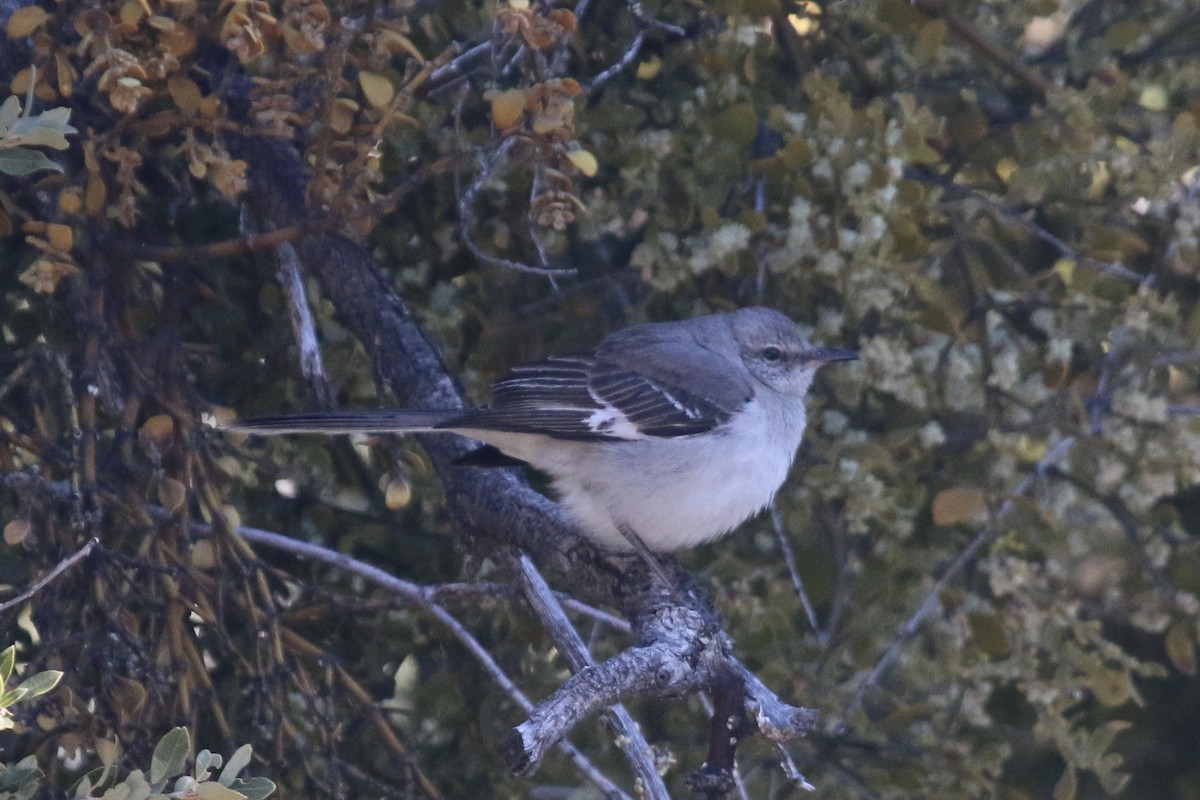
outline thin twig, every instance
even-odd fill
[[[808,621],[822,646],[828,644],[829,632],[820,626],[815,609],[805,588],[802,577],[799,573],[795,556],[790,540],[784,527],[782,517],[774,500],[770,506],[770,513],[777,541],[783,554],[793,585],[805,611]]]
[[[493,174],[497,165],[502,162],[522,139],[516,136],[509,136],[482,166],[479,173],[466,190],[460,193],[458,203],[460,230],[464,243],[475,258],[483,264],[546,277],[553,283],[555,277],[563,277],[575,274],[576,270],[571,269],[536,267],[489,254],[485,252],[475,239],[472,230],[476,222],[473,207],[481,190]]]
[[[1042,99],[1054,89],[1053,85],[1044,75],[1017,58],[1011,53],[990,40],[969,22],[948,9],[942,0],[912,0],[912,5],[928,15],[943,20],[951,31],[979,52],[986,58]]]
[[[443,624],[476,659],[490,676],[527,715],[534,709],[534,704],[512,681],[476,638],[451,614],[432,599],[434,593],[432,589],[396,577],[376,567],[322,547],[256,528],[238,527],[237,534],[250,542],[287,551],[348,571],[406,599]],[[600,789],[611,796],[631,800],[618,786],[605,776],[575,747],[564,740],[557,744],[579,770]],[[197,523],[194,527],[209,528]]]
[[[1001,530],[1000,523],[1015,508],[1017,499],[1027,494],[1049,467],[1069,453],[1076,441],[1075,436],[1068,436],[1056,443],[1038,463],[1033,471],[1010,493],[989,523],[959,555],[935,582],[916,610],[901,627],[891,644],[869,674],[861,681],[844,709],[838,728],[838,734],[845,731],[849,718],[860,708],[866,691],[876,684],[879,679],[895,660],[904,646],[914,637],[922,624],[939,605],[942,593],[947,584],[965,569],[983,547],[994,539]]]
[[[31,598],[65,571],[85,558],[95,549],[100,546],[99,538],[93,537],[76,552],[60,562],[48,573],[36,582],[25,592],[0,604],[0,613],[6,612],[13,607]]]

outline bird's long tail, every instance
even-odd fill
[[[461,414],[460,410],[375,410],[318,412],[249,418],[221,425],[221,429],[235,432],[268,435],[307,433],[318,433],[330,435],[361,433],[409,433],[435,430]]]

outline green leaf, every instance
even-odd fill
[[[1059,779],[1054,786],[1052,796],[1054,800],[1075,800],[1077,793],[1077,780],[1075,770],[1071,765],[1067,765]]]
[[[62,167],[50,159],[40,151],[17,148],[0,148],[0,172],[15,176],[23,176],[42,169],[47,169],[59,172],[63,171]]]
[[[240,771],[250,763],[252,755],[252,747],[248,744],[244,744],[231,755],[227,764],[224,769],[220,774],[218,782],[225,786],[231,786]]]
[[[101,796],[101,800],[129,800],[131,792],[131,788],[128,784],[120,783],[111,787]]]
[[[197,780],[202,781],[207,780],[211,771],[220,768],[223,760],[219,754],[215,754],[207,749],[203,749],[196,755],[194,774]]]
[[[126,800],[147,800],[151,793],[150,787],[146,780],[144,773],[139,769],[132,771],[122,784],[129,786],[130,792]]]
[[[3,136],[9,129],[20,117],[21,107],[20,100],[15,96],[9,96],[0,107],[0,136]]]
[[[31,755],[6,770],[0,770],[0,794],[19,793],[23,787],[36,784],[42,776],[36,757]]]
[[[191,748],[190,735],[185,727],[180,726],[169,731],[158,743],[153,753],[150,772],[150,784],[157,784],[161,781],[180,774],[183,770]]]
[[[747,102],[733,105],[716,114],[711,123],[711,129],[714,135],[728,140],[743,148],[748,148],[758,134],[758,117],[753,105]]]
[[[64,673],[57,670],[47,670],[36,674],[22,682],[18,688],[23,691],[24,695],[20,700],[28,700],[45,694],[53,689],[60,681]]]
[[[70,145],[64,136],[77,133],[76,129],[68,123],[70,108],[58,107],[35,116],[21,118],[11,125],[8,133],[9,137],[18,137],[21,145],[32,146],[46,146],[60,150],[65,149]]]
[[[5,683],[11,675],[15,664],[15,644],[10,646],[0,653],[0,691],[2,691]],[[3,114],[0,114],[1,119]]]
[[[261,776],[245,779],[239,779],[234,781],[230,788],[242,794],[249,800],[263,800],[275,791],[276,785],[269,779]]]

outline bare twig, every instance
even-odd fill
[[[575,673],[594,665],[594,660],[582,639],[566,617],[546,582],[527,555],[521,554],[515,562],[527,600]],[[622,704],[616,703],[609,710],[616,724],[619,745],[632,766],[646,797],[662,800],[669,800],[670,796],[656,768],[651,749],[636,722]]]
[[[644,30],[638,32],[632,41],[629,47],[619,60],[584,84],[585,91],[590,94],[596,91],[627,68],[637,58],[640,53],[645,41],[646,34]]]
[[[784,527],[782,517],[774,500],[770,506],[770,513],[776,538],[784,557],[793,585],[805,611],[808,622],[822,645],[827,645],[829,637],[828,631],[822,628],[817,618],[816,612],[804,585],[802,577],[799,573],[795,556],[790,540]]]
[[[0,613],[6,612],[15,606],[31,598],[64,572],[85,558],[95,549],[101,545],[98,538],[92,537],[78,550],[70,556],[60,562],[49,572],[36,582],[25,592],[0,604]]]
[[[435,590],[396,577],[378,568],[337,552],[322,547],[256,528],[240,527],[236,533],[252,543],[284,550],[305,557],[351,572],[407,600],[444,625],[476,659],[490,676],[525,713],[532,713],[535,704],[512,681],[475,637],[450,613],[432,599]],[[624,792],[602,773],[575,747],[563,739],[556,744],[583,774],[603,791],[613,796],[631,800]]]
[[[1141,284],[1154,281],[1152,276],[1140,274],[1117,262],[1104,261],[1082,253],[1048,230],[1001,201],[980,190],[957,185],[944,181],[938,181],[939,185],[950,192],[976,201],[1002,218],[1023,228],[1031,234],[1054,248],[1061,256],[1068,258],[1082,266],[1103,272],[1113,277],[1133,283]]]
[[[473,207],[483,187],[490,179],[498,165],[507,158],[518,142],[524,141],[518,136],[508,136],[501,145],[482,165],[479,173],[467,189],[459,193],[458,205],[460,229],[463,240],[474,257],[483,264],[546,277],[553,283],[556,277],[563,277],[575,274],[575,269],[536,267],[489,254],[483,251],[474,236],[473,229],[478,222]]]

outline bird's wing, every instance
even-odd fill
[[[474,427],[544,434],[555,438],[581,440],[633,440],[651,437],[679,437],[706,432],[723,423],[750,398],[748,392],[711,398],[683,389],[668,371],[651,368],[645,373],[624,357],[611,358],[602,351],[580,356],[555,357],[517,367],[493,386],[493,405],[459,415],[444,426],[463,429]],[[652,363],[655,355],[642,350],[638,361]]]

